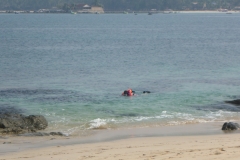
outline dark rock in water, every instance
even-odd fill
[[[19,136],[28,136],[26,137],[31,136],[67,136],[61,132],[52,132],[48,133],[40,132],[36,132],[34,133],[29,133],[19,134]]]
[[[196,106],[198,105],[190,106],[198,110],[203,111],[207,111],[216,112],[220,110],[234,112],[240,112],[240,106],[236,106],[231,104],[223,103],[216,103],[218,104],[202,105]]]
[[[17,135],[19,136],[24,136],[28,137],[37,136],[49,136],[49,133],[40,132],[37,132],[33,133],[25,133]]]
[[[45,129],[48,125],[48,123],[44,116],[39,115],[35,115],[25,116],[21,114],[13,113],[14,114],[8,113],[5,114],[0,114],[0,133],[5,134],[15,134],[31,132],[36,132],[37,130],[41,130]]]
[[[55,136],[67,136],[61,132],[50,132],[50,135]]]
[[[8,113],[14,114],[18,113],[16,114],[20,114],[24,112],[24,110],[19,108],[19,107],[7,104],[0,104],[0,116]]]
[[[143,93],[152,93],[149,91],[143,91]]]
[[[27,126],[32,127],[37,130],[41,130],[45,129],[48,125],[48,123],[46,119],[44,119],[46,118],[40,115],[31,115],[26,117],[25,117],[27,125]]]
[[[236,99],[238,100],[226,101],[224,102],[227,103],[235,105],[240,105],[240,99]]]
[[[228,123],[229,122],[225,122],[222,127],[222,130],[237,130],[239,127],[240,129],[240,125],[237,123],[230,122]]]

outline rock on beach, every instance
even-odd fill
[[[229,122],[225,122],[222,127],[222,130],[226,130],[224,131],[231,130],[236,130],[240,128],[240,125],[237,123]]]
[[[21,114],[13,113],[14,114],[8,113],[4,113],[6,114],[0,114],[0,134],[15,134],[36,132],[38,130],[44,130],[48,125],[48,123],[44,116],[40,115],[33,115],[25,116]]]

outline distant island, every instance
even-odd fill
[[[145,12],[153,10],[156,11],[174,10],[175,11],[187,11],[192,10],[190,11],[198,10],[196,11],[213,10],[217,10],[221,9],[226,10],[240,10],[240,0],[43,0],[39,1],[27,0],[0,0],[0,12],[2,13],[4,12],[11,13],[15,11],[23,11],[27,13],[37,12],[42,13],[72,13],[70,12],[88,13],[121,12],[125,11],[138,12]]]

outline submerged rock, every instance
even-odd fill
[[[48,133],[42,132],[36,132],[34,133],[29,133],[19,134],[19,136],[28,136],[26,137],[31,136],[68,136],[66,135],[61,132],[52,132]]]
[[[4,114],[0,114],[0,134],[15,134],[31,132],[36,132],[37,130],[41,130],[45,129],[48,125],[48,123],[44,116],[40,115],[35,115],[25,116],[21,114],[13,113],[14,114],[8,113]]]
[[[240,129],[240,125],[237,123],[230,122],[228,123],[229,122],[225,122],[222,127],[222,130],[237,130],[239,127]]]
[[[18,134],[18,136],[32,137],[33,136],[49,136],[49,134],[48,133],[40,132],[36,132],[32,133],[28,133]]]
[[[236,99],[238,100],[226,101],[224,102],[227,103],[235,105],[238,105],[236,106],[240,105],[240,99]]]
[[[66,136],[68,135],[61,133],[63,132],[50,132],[49,134],[53,136]]]

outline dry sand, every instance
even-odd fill
[[[168,159],[180,159],[189,160],[187,159],[212,160],[214,159],[219,160],[225,160],[227,159],[236,160],[240,159],[240,134],[229,134],[223,133],[219,135],[184,136],[177,136],[138,138],[131,138],[106,142],[90,143],[86,144],[64,145],[60,145],[49,147],[28,150],[20,152],[12,153],[5,155],[0,155],[0,160],[26,159],[43,160],[41,159],[62,160],[148,160],[157,159],[161,160]],[[4,144],[7,145],[12,145],[10,144]]]
[[[14,137],[0,137],[0,160],[26,159],[43,160],[41,159],[62,160],[141,160],[150,160],[154,159],[158,160],[171,159],[190,159],[209,160],[216,159],[218,160],[231,158],[231,160],[240,159],[240,130],[229,132],[225,132],[221,131],[222,122],[217,123],[210,123],[196,124],[150,128],[138,128],[114,130],[108,130],[96,131],[93,135],[85,137],[35,137],[16,136]]]

